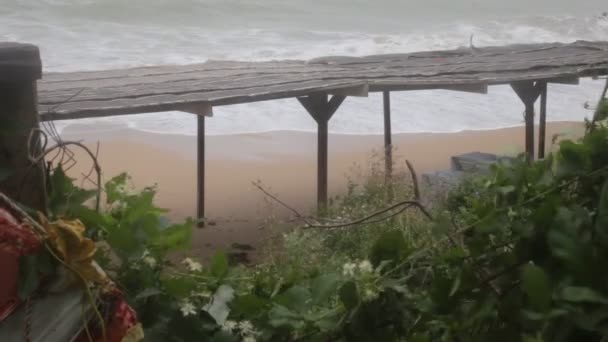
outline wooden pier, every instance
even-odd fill
[[[534,105],[541,97],[538,157],[544,156],[547,91],[549,83],[578,84],[580,77],[595,77],[608,74],[608,42],[579,41],[571,44],[560,43],[488,47],[360,57],[324,57],[306,61],[297,60],[285,61],[250,62],[212,61],[197,65],[147,67],[89,72],[45,73],[38,83],[38,108],[41,121],[72,119],[170,111],[188,112],[198,116],[198,217],[204,218],[205,130],[205,118],[211,116],[213,107],[286,98],[297,98],[304,108],[318,124],[318,204],[322,208],[327,204],[328,140],[329,120],[348,96],[367,96],[369,92],[383,92],[387,178],[392,167],[391,145],[390,92],[411,90],[444,89],[487,94],[488,85],[510,84],[524,104],[526,152],[530,160],[534,158]],[[3,69],[1,62],[3,48],[0,44],[0,72],[18,72]]]

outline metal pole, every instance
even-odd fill
[[[204,227],[205,209],[205,115],[198,115],[197,118],[198,123],[197,142],[197,209],[198,227]]]
[[[547,96],[547,82],[541,82],[540,107],[539,130],[539,137],[538,158],[540,159],[544,158],[545,152],[546,125]]]

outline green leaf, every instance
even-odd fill
[[[513,192],[516,190],[515,186],[511,185],[508,185],[504,186],[498,187],[497,191],[502,194],[505,195]]]
[[[337,330],[340,326],[340,322],[342,317],[342,313],[338,311],[334,310],[326,310],[320,313],[315,317],[314,321],[315,326],[319,328],[323,332],[333,332]]]
[[[73,209],[81,207],[84,203],[95,196],[96,192],[95,190],[85,190],[78,187],[73,184],[73,179],[68,177],[59,165],[53,172],[49,180],[51,190],[49,194],[48,205],[49,211],[58,216],[72,216],[71,212]]]
[[[459,290],[461,283],[462,279],[462,275],[460,273],[454,280],[452,284],[452,286],[449,293],[449,297],[451,297]]]
[[[302,286],[296,285],[291,287],[276,297],[275,302],[292,310],[300,312],[304,311],[308,307],[311,302],[311,294],[309,290]]]
[[[228,304],[233,300],[234,296],[234,289],[227,285],[221,285],[216,291],[212,298],[212,302],[204,307],[203,309],[209,313],[215,320],[218,325],[223,325],[230,313],[230,308]]]
[[[250,317],[263,314],[268,303],[268,301],[261,298],[253,294],[246,294],[248,295],[240,296],[236,297],[232,302],[230,306],[231,308],[231,314],[235,316]]]
[[[211,273],[214,277],[221,278],[225,277],[228,273],[229,269],[229,265],[228,260],[224,252],[218,251],[212,256],[210,263],[210,269]]]
[[[236,342],[240,341],[240,339],[225,331],[220,331],[213,335],[213,336],[210,341],[211,342]]]
[[[145,299],[151,297],[157,296],[163,293],[162,291],[156,288],[146,288],[135,296],[135,300],[137,301]]]
[[[273,327],[277,328],[287,326],[297,329],[303,327],[305,323],[301,316],[298,314],[281,305],[275,304],[268,314],[269,318],[269,324]]]
[[[19,266],[19,270],[17,284],[17,288],[18,296],[21,300],[25,300],[33,294],[39,286],[40,282],[39,272],[38,265],[38,259],[36,255],[28,255],[26,256],[20,256],[18,262]]]
[[[314,305],[316,305],[324,303],[332,297],[337,291],[341,278],[336,274],[328,274],[319,276],[313,280],[311,286],[312,300]]]
[[[124,197],[125,192],[125,188],[127,185],[127,181],[130,179],[127,173],[121,173],[110,180],[106,183],[104,188],[106,193],[106,200],[107,204],[111,204],[115,202]]]
[[[415,333],[409,340],[408,338],[408,342],[430,342],[431,340],[426,333]]]
[[[595,230],[604,240],[604,242],[608,242],[608,180],[606,180],[602,187],[598,204],[597,212],[597,216],[595,222]]]
[[[189,248],[192,237],[193,226],[193,221],[189,220],[183,224],[178,224],[170,226],[164,229],[158,237],[153,244],[158,247],[165,251],[170,251],[183,250]]]
[[[560,144],[558,163],[556,165],[556,176],[561,177],[567,177],[584,173],[590,165],[590,161],[587,152],[585,144],[578,144],[568,140],[564,140]]]
[[[608,304],[608,298],[600,293],[590,288],[585,287],[571,286],[566,286],[560,290],[559,295],[560,298],[566,301],[580,303],[593,303]]]
[[[523,291],[527,296],[529,301],[534,308],[541,311],[545,311],[550,306],[551,300],[551,289],[548,277],[544,271],[540,267],[530,264],[526,264],[521,271],[521,287]]]
[[[370,259],[374,266],[378,266],[383,261],[392,261],[397,263],[407,256],[409,252],[408,246],[400,230],[392,230],[382,234],[377,240],[373,246],[371,251],[371,255]]]
[[[357,307],[360,301],[358,293],[357,286],[353,281],[349,281],[342,286],[339,291],[339,296],[341,301],[347,310],[351,310]]]
[[[193,291],[197,288],[197,281],[190,277],[169,277],[160,280],[166,293],[174,297],[178,298],[185,298],[190,296]]]

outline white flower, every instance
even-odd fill
[[[202,271],[202,266],[199,262],[195,261],[190,258],[185,258],[182,262],[182,264],[186,265],[189,271],[194,272],[198,272]]]
[[[222,330],[229,332],[231,332],[236,328],[237,324],[235,321],[227,320],[226,320],[222,326]]]
[[[186,300],[187,301],[183,301],[180,305],[180,310],[185,318],[187,316],[196,314],[196,309],[194,305],[190,302]]]
[[[354,263],[345,263],[343,266],[343,275],[348,276],[354,276],[357,265]]]
[[[364,298],[367,300],[372,300],[376,298],[377,298],[377,292],[370,289],[366,289],[364,292]]]
[[[251,335],[255,334],[255,330],[253,325],[251,322],[246,320],[238,323],[238,327],[243,335]]]
[[[143,262],[147,264],[149,267],[154,268],[157,264],[156,260],[152,257],[151,256],[147,256],[143,258]]]
[[[364,260],[360,262],[358,266],[361,273],[372,273],[374,269],[373,270],[373,266],[369,260]]]
[[[197,297],[208,298],[212,296],[212,293],[208,291],[200,291],[192,294],[193,296]]]

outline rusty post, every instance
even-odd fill
[[[30,156],[41,155],[40,135],[34,133],[39,127],[39,120],[37,106],[37,81],[42,75],[42,66],[39,50],[36,46],[27,44],[9,43],[0,43],[0,190],[13,199],[32,209],[46,212],[46,198],[44,161],[40,160],[38,164],[32,164]]]
[[[342,95],[334,95],[328,101],[328,95],[324,93],[315,93],[307,96],[298,98],[299,101],[318,124],[318,133],[317,156],[318,160],[317,171],[317,198],[318,208],[321,213],[327,209],[328,196],[328,122],[332,116],[337,110],[346,97]]]

